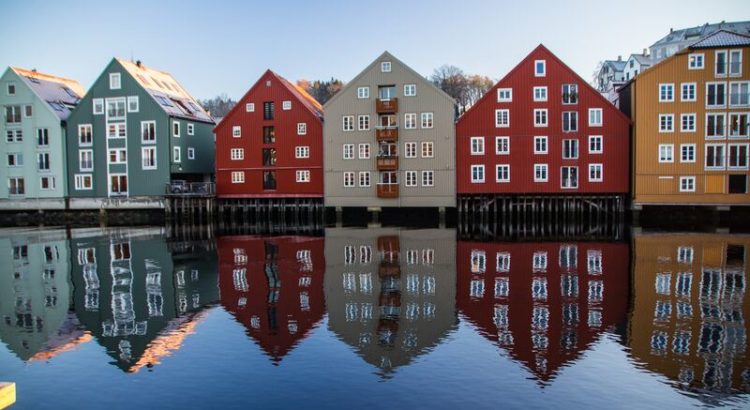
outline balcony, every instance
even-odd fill
[[[382,261],[378,268],[378,273],[381,278],[386,277],[399,277],[401,273],[400,266],[398,262],[392,262]]]
[[[215,192],[215,184],[210,182],[187,182],[183,180],[174,180],[167,184],[166,185],[166,196],[183,196],[206,197],[214,196]]]
[[[398,156],[377,156],[377,171],[397,171],[399,167],[399,161]]]
[[[397,125],[392,127],[376,127],[376,139],[378,142],[385,141],[394,141],[398,140],[398,129]]]
[[[399,198],[399,185],[394,183],[378,183],[377,186],[377,196],[380,198]]]
[[[387,100],[379,99],[376,100],[376,111],[378,114],[395,113],[398,111],[398,98],[392,98]]]

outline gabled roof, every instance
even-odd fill
[[[665,44],[676,43],[684,41],[689,41],[693,39],[698,40],[702,39],[715,32],[720,30],[733,32],[743,34],[750,34],[750,21],[740,21],[736,22],[723,22],[711,24],[707,23],[703,25],[684,29],[674,30],[667,35],[655,42],[651,47],[658,46]]]
[[[85,91],[78,81],[43,73],[33,70],[29,70],[16,67],[9,68],[14,71],[38,97],[47,103],[54,113],[62,120],[66,120],[81,99],[85,95]]]
[[[746,46],[750,46],[750,36],[736,33],[725,30],[720,30],[690,45],[689,48],[694,49],[721,47]]]
[[[376,66],[377,63],[384,58],[387,58],[398,63],[398,64],[423,81],[423,83],[427,84],[435,90],[441,95],[455,105],[456,103],[455,99],[453,98],[422,75],[417,72],[387,51],[385,51],[374,60],[364,69],[328,100],[324,106],[327,107],[349,88],[356,84],[359,79]]]
[[[656,63],[656,60],[647,55],[641,54],[631,54],[630,58],[632,58],[638,62],[641,66],[650,66]]]
[[[214,120],[210,116],[200,105],[177,81],[170,73],[150,68],[139,62],[132,62],[124,59],[114,58],[118,63],[127,70],[134,80],[150,94],[161,108],[170,116],[205,122],[214,123]]]
[[[623,71],[625,67],[626,63],[626,61],[618,60],[606,60],[602,63],[605,65],[609,65],[613,67],[616,71]]]

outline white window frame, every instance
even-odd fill
[[[92,99],[92,109],[93,115],[103,115],[105,112],[104,99],[102,98],[96,98]]]
[[[358,174],[358,183],[359,187],[370,187],[371,185],[371,173],[368,171],[360,171]]]
[[[297,135],[301,136],[307,134],[307,124],[304,122],[299,122],[301,123],[297,123]]]
[[[78,127],[78,143],[80,147],[89,147],[93,145],[93,128],[92,124],[79,124]],[[89,137],[90,141],[86,142],[82,142],[83,131],[84,129],[88,129],[89,133]]]
[[[110,90],[117,90],[121,89],[122,84],[121,83],[121,73],[117,72],[115,73],[110,73],[109,76],[109,86]]]
[[[141,170],[156,170],[158,167],[157,146],[154,146],[141,147]],[[149,151],[153,151],[153,157],[154,161],[153,165],[146,165],[145,160],[147,157],[147,152],[151,152]]]
[[[127,106],[126,108],[128,113],[135,113],[139,112],[139,97],[137,96],[128,96],[127,99]]]
[[[480,164],[475,164],[477,165],[471,165],[470,172],[471,183],[484,183],[485,181],[485,166]],[[475,170],[477,171],[476,173],[478,177],[481,172],[481,178],[477,177],[476,179],[475,176]]]
[[[497,91],[497,102],[503,103],[504,102],[512,102],[512,88],[498,88]]]
[[[369,114],[360,114],[362,115],[358,115],[357,122],[358,130],[361,131],[366,131],[370,130],[370,118]]]
[[[242,134],[241,130],[241,126],[237,125],[232,127],[232,137],[235,138],[241,138],[241,134]]]
[[[349,132],[354,131],[354,115],[345,115],[343,116],[342,117],[342,130],[345,132]]]
[[[705,106],[707,109],[726,108],[728,103],[729,98],[728,93],[728,85],[726,81],[714,81],[710,82],[705,82]],[[723,84],[724,91],[723,96],[723,103],[719,104],[709,104],[709,87],[714,86],[716,91],[716,89]]]
[[[728,138],[733,139],[745,139],[750,138],[750,125],[746,125],[746,134],[732,134],[732,125],[733,121],[732,120],[733,117],[740,117],[744,116],[750,123],[750,112],[730,112],[727,117],[726,132]]]
[[[173,147],[172,158],[172,162],[177,163],[181,163],[181,147]]]
[[[536,102],[544,102],[548,101],[548,90],[547,86],[535,86],[537,87],[533,87],[533,101]],[[538,93],[539,91],[539,97],[538,95],[537,91]]]
[[[408,187],[416,187],[418,186],[417,175],[417,171],[406,170],[404,175],[405,181],[405,186]]]
[[[310,147],[308,146],[296,146],[295,149],[295,158],[298,159],[305,159],[309,158],[310,152]]]
[[[726,113],[708,112],[705,117],[705,140],[723,139],[727,137],[728,132],[728,128],[727,117]],[[723,131],[722,133],[709,136],[709,117],[723,118]],[[714,124],[716,127],[716,120],[714,120]]]
[[[432,141],[425,141],[421,143],[421,157],[424,158],[434,158],[434,142]]]
[[[696,153],[697,145],[693,143],[688,144],[680,144],[680,163],[696,163]],[[690,157],[686,159],[686,153],[691,153]]]
[[[693,102],[697,101],[697,83],[693,82],[682,82],[681,85],[681,102]],[[692,95],[689,95],[691,90],[692,90]]]
[[[546,75],[546,60],[535,60],[534,63],[534,76],[537,77],[545,77]],[[537,71],[538,65],[540,62],[542,65],[542,71],[541,73]]]
[[[75,190],[93,190],[93,178],[92,174],[74,174],[74,184]],[[88,188],[84,186],[87,184],[83,183],[88,179]]]
[[[392,70],[392,65],[391,61],[384,61],[382,62],[381,63],[381,72],[391,72]]]
[[[658,127],[659,133],[670,133],[674,132],[674,114],[659,114],[658,121]],[[662,118],[663,118],[669,121],[668,122],[664,124],[662,122]],[[663,128],[663,125],[669,125],[669,127]]]
[[[547,127],[548,125],[548,110],[546,109],[534,109],[533,112],[534,123],[534,127],[538,128],[543,127]],[[539,121],[539,120],[543,120],[544,121]],[[538,114],[540,115],[538,118]]]
[[[563,139],[561,142],[561,158],[564,160],[574,160],[580,158],[580,144],[578,139]],[[571,150],[572,152],[572,147],[576,147],[574,156],[565,156],[565,147],[566,143],[571,144]]]
[[[292,102],[289,100],[283,100],[282,103],[282,110],[284,111],[291,110],[292,108]]]
[[[534,154],[548,154],[548,137],[546,136],[535,136],[534,139]],[[539,141],[543,141],[544,149],[545,150],[537,150],[538,142]]]
[[[358,145],[358,158],[361,159],[370,159],[371,155],[371,151],[370,144],[368,143],[361,143],[359,144]]]
[[[246,112],[255,112],[255,104],[253,103],[247,103],[245,104],[246,110]],[[243,178],[244,180],[244,176],[243,174]]]
[[[692,133],[696,132],[696,122],[697,118],[696,113],[684,113],[680,114],[680,131],[684,133],[688,132]],[[692,117],[692,128],[686,128],[685,125],[685,119],[689,118]]]
[[[356,172],[351,171],[347,171],[343,173],[343,186],[346,188],[352,188],[356,186],[355,173]]]
[[[727,62],[728,64],[727,72],[727,76],[732,77],[738,77],[742,76],[743,49],[729,49],[728,52]],[[732,73],[732,62],[733,64],[732,55],[735,52],[739,52],[739,69],[737,73]]]
[[[310,171],[308,170],[296,170],[295,175],[295,182],[298,183],[310,183],[311,179]]]
[[[603,127],[603,108],[589,108],[588,113],[588,123],[589,127]],[[596,116],[596,115],[598,112],[598,122]],[[594,118],[591,118],[593,114]]]
[[[603,152],[603,136],[601,135],[592,135],[588,137],[588,153],[591,154],[602,154]],[[592,149],[592,147],[595,143],[598,139],[598,149]]]
[[[82,149],[77,153],[79,153],[78,157],[79,171],[83,172],[87,172],[95,170],[94,169],[94,153],[93,149]],[[83,156],[87,154],[91,156],[91,166],[86,168],[83,167],[84,160]]]
[[[562,114],[562,132],[567,133],[578,132],[579,128],[579,119],[577,111],[563,111]],[[566,115],[568,117],[568,121],[569,129],[565,130],[565,119]],[[575,128],[572,127],[573,119],[575,117]]]
[[[715,50],[714,67],[714,77],[727,77],[729,70],[729,55],[728,50],[724,49],[724,50]],[[718,57],[720,54],[724,54],[724,60],[726,64],[726,67],[724,67],[724,73],[719,73],[718,70],[719,66],[718,61]]]
[[[193,147],[188,147],[187,150],[187,159],[190,160],[194,160],[195,158],[195,148]]]
[[[704,170],[726,170],[728,163],[728,152],[726,144],[722,143],[709,143],[704,145],[704,158],[705,156],[704,165]],[[715,156],[722,159],[722,163],[718,166],[714,165],[712,166],[708,166],[709,152],[710,147],[716,148],[714,150],[715,152],[717,148],[721,148],[721,155]]]
[[[658,163],[674,163],[674,144],[658,144]],[[669,155],[662,155],[663,153]]]
[[[675,87],[675,83],[659,83],[658,88],[658,102],[674,102]]]
[[[230,151],[230,159],[231,161],[235,161],[244,160],[244,149],[242,148],[231,148]]]
[[[578,166],[569,166],[565,165],[567,166],[561,166],[560,169],[560,180],[561,184],[560,185],[561,189],[578,189],[580,186],[580,180],[581,180]],[[573,186],[564,186],[563,181],[564,183],[563,175],[564,177],[563,168],[576,169],[576,173],[577,177],[575,181],[577,185]]]
[[[192,123],[188,123],[187,126],[187,135],[191,136],[194,135],[194,124]]]
[[[750,81],[731,81],[728,83],[727,90],[728,99],[727,101],[728,107],[732,108],[739,107],[745,107],[750,106],[750,96],[748,96],[748,102],[743,105],[740,101],[736,104],[732,103],[732,86],[737,85],[739,92],[744,84],[748,90],[748,94],[750,94]]]
[[[362,86],[357,88],[357,98],[360,99],[369,99],[369,86]]]
[[[506,128],[510,127],[510,109],[495,109],[495,128]]]
[[[433,187],[434,185],[434,171],[432,170],[425,170],[421,171],[421,186],[424,187]]]
[[[688,55],[688,70],[700,70],[704,69],[705,63],[705,57],[704,53],[692,53]],[[697,64],[698,60],[699,62],[700,60],[700,65]],[[699,61],[698,57],[700,57]],[[692,64],[695,62],[696,64]]]
[[[422,112],[421,115],[420,128],[425,129],[432,129],[434,126],[434,113],[432,112]]]
[[[128,156],[126,148],[110,148],[107,152],[107,161],[108,165],[111,164],[127,164],[127,156]],[[115,155],[115,161],[112,161],[111,156],[114,151]],[[125,154],[125,158],[123,160],[123,153]]]
[[[549,178],[549,169],[548,164],[544,163],[536,163],[538,164],[534,164],[534,182],[548,182]],[[543,171],[544,177],[542,178],[537,178],[537,170],[545,170]]]
[[[404,116],[404,129],[417,129],[417,114],[415,113],[405,113]]]
[[[510,164],[496,164],[496,183],[509,183],[510,181],[510,174],[511,168]],[[501,169],[503,169],[507,172],[501,172],[503,173],[505,177],[503,178],[500,177],[501,171]]]
[[[415,142],[405,142],[404,145],[404,153],[405,153],[404,157],[407,158],[416,158],[418,157],[417,150],[417,143]],[[411,153],[410,151],[411,148]]]
[[[510,136],[495,136],[495,149],[496,147],[495,154],[498,155],[510,155],[511,147],[510,142]],[[500,149],[504,147],[505,149]]]
[[[342,159],[347,160],[351,160],[355,159],[354,144],[343,144],[342,149]]]
[[[181,126],[179,121],[172,121],[171,127],[172,129],[172,136],[176,138],[180,138],[181,136]]]
[[[599,163],[590,163],[588,166],[588,178],[589,182],[603,182],[603,171],[604,169],[603,164]],[[599,177],[597,178],[592,178],[591,174],[594,169],[595,169],[598,168],[599,170]]]
[[[478,136],[476,137],[470,137],[470,155],[485,155],[485,140],[483,136]]]
[[[693,176],[681,176],[679,179],[679,192],[695,192],[695,184],[696,178]],[[687,182],[687,187],[686,185]]]
[[[233,184],[238,184],[245,183],[245,172],[243,171],[232,171],[230,175],[232,185]]]
[[[404,88],[403,93],[404,97],[416,96],[416,84],[404,84]]]
[[[750,144],[746,143],[728,143],[725,149],[725,165],[728,170],[748,170],[749,166],[750,158],[748,158],[750,155]],[[740,149],[744,147],[745,155],[745,166],[732,166],[731,164],[732,158],[731,153],[732,147],[738,147],[738,154]]]

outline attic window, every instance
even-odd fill
[[[254,112],[255,110],[255,104],[253,103],[247,103],[246,106],[246,112]]]
[[[546,61],[544,60],[535,60],[535,65],[534,63],[535,71],[535,76],[538,77],[542,77],[546,76]]]
[[[15,95],[16,93],[16,87],[14,83],[9,83],[7,86],[7,94],[10,95]]]
[[[115,90],[120,89],[121,87],[121,74],[119,73],[110,73],[109,77],[110,89]]]
[[[194,111],[200,111],[200,109],[196,104],[191,101],[187,103],[193,110]]]
[[[291,110],[292,104],[292,102],[288,100],[282,102],[282,109],[285,110]]]
[[[59,103],[54,102],[49,104],[57,111],[63,112],[65,108],[65,106]]]
[[[271,86],[271,82],[272,81],[268,80],[266,82],[266,87],[270,87]]]
[[[381,62],[381,72],[391,72],[392,66],[390,61],[383,61],[385,62]]]
[[[67,87],[63,87],[63,90],[71,97],[78,100],[79,96],[69,88]]]
[[[169,107],[173,107],[173,104],[166,98],[162,96],[158,96],[158,95],[154,97],[159,101],[161,105]]]
[[[192,111],[182,102],[178,100],[174,99],[171,100],[173,101],[180,110],[187,114],[192,114]]]

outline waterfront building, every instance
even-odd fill
[[[455,206],[455,128],[456,104],[454,99],[388,52],[384,52],[325,104],[324,144],[325,184],[325,207],[367,207],[372,208],[395,207],[430,207],[443,208]]]
[[[748,187],[748,151],[750,144],[750,66],[744,61],[750,54],[750,37],[725,31],[717,32],[681,50],[640,74],[620,90],[620,107],[632,120],[632,198],[636,208],[646,205],[717,205],[722,206],[750,204],[750,191]]]
[[[312,199],[322,203],[323,191],[323,113],[321,105],[303,89],[268,69],[215,128],[216,140],[216,179],[217,197],[221,199],[283,199],[288,201]]]
[[[97,208],[105,206],[123,206],[143,200],[142,206],[164,207],[161,199],[168,193],[178,193],[191,189],[190,183],[205,183],[211,180],[214,169],[213,119],[171,74],[147,66],[141,62],[114,58],[91,87],[67,121],[67,144],[68,178],[71,208]],[[210,185],[197,184],[195,189],[210,190]]]
[[[0,166],[0,209],[6,210],[37,209],[63,209],[68,192],[66,146],[67,138],[65,124],[71,112],[77,105],[85,92],[77,81],[21,68],[9,67],[0,78],[0,106],[4,115],[0,128],[0,152],[2,159]]]

